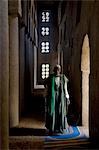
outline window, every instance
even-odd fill
[[[49,22],[49,12],[42,12],[42,22]]]
[[[49,35],[49,27],[42,27],[41,29],[41,33],[43,36],[48,35]]]
[[[42,77],[42,79],[48,78],[49,74],[49,64],[42,64],[41,68],[42,66],[41,70],[43,71],[41,71]]]
[[[48,6],[45,6],[43,10],[43,7],[38,6],[38,10],[37,8],[38,14],[38,21],[37,19],[38,27],[38,46],[37,51],[35,50],[36,55],[37,59],[36,61],[37,63],[37,70],[36,72],[37,76],[35,75],[37,79],[35,83],[38,85],[43,85],[44,81],[50,75],[48,74],[52,72],[52,68],[54,64],[55,63],[57,62],[56,57],[57,59],[57,52],[56,54],[57,45],[58,37],[54,36],[57,35],[58,35],[57,30],[58,30],[57,23],[57,15],[56,10],[52,11],[54,10]],[[56,38],[56,39],[53,38],[57,37]]]
[[[41,53],[49,53],[49,42],[42,42],[41,45]]]

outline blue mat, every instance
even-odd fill
[[[60,134],[56,135],[48,136],[45,137],[45,141],[56,140],[70,139],[79,137],[80,136],[80,132],[78,128],[79,127],[75,127],[71,126],[68,131],[68,132],[64,134]]]

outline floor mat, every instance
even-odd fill
[[[64,140],[68,139],[81,138],[86,138],[86,136],[85,135],[80,133],[80,131],[78,127],[70,126],[68,130],[68,132],[67,130],[65,134],[60,134],[48,136],[45,137],[45,141],[58,140]]]

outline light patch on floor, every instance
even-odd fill
[[[26,128],[41,129],[46,129],[45,124],[44,118],[40,116],[36,115],[31,115],[33,116],[22,117],[21,119],[18,127],[21,128]],[[81,135],[86,135],[84,136],[89,137],[89,132],[88,128],[82,126],[78,126],[78,127],[80,131]]]
[[[28,128],[33,128],[36,129],[34,128],[39,129],[45,129],[45,123],[44,119],[38,116],[32,115],[33,116],[23,117],[21,119],[19,125],[19,127]]]

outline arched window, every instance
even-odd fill
[[[41,69],[42,79],[48,78],[49,74],[49,64],[42,64]]]
[[[50,46],[48,41],[44,42],[44,40],[41,44],[41,53],[49,53],[50,49],[50,47],[48,46]]]
[[[41,30],[41,35],[44,36],[48,36],[49,34],[49,27],[42,27]]]
[[[57,11],[55,11],[50,7],[48,5],[44,7],[42,6],[38,6],[38,22],[37,20],[38,26],[38,47],[36,51],[35,49],[35,53],[36,53],[34,57],[36,56],[35,61],[36,59],[36,71],[34,71],[36,81],[35,82],[35,87],[37,87],[42,88],[44,81],[53,71],[53,67],[57,62],[57,55],[56,51],[57,51],[58,35],[57,21],[57,13],[54,13]]]
[[[50,16],[49,18],[50,14],[49,12],[42,12],[42,22],[49,22]]]

